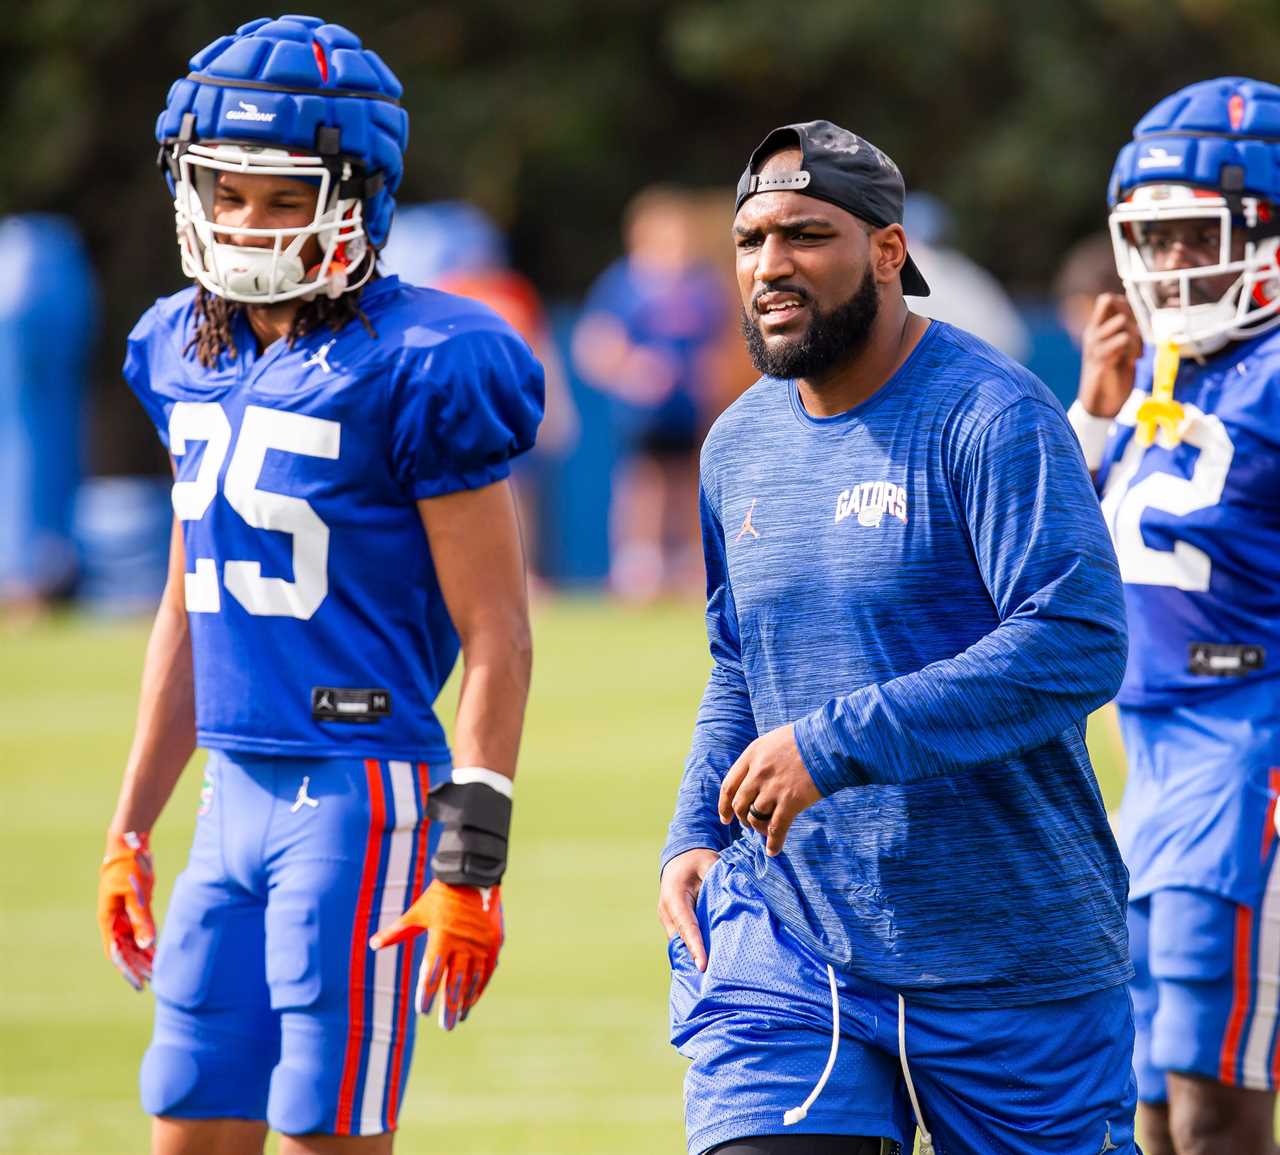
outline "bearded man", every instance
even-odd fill
[[[1126,878],[1085,747],[1085,718],[1114,695],[1124,670],[1126,635],[1119,571],[1080,450],[1061,408],[1036,377],[972,335],[910,313],[903,296],[928,293],[900,226],[904,184],[894,162],[867,141],[824,120],[775,129],[754,152],[739,183],[734,228],[745,337],[763,378],[719,419],[701,451],[701,498],[712,666],[664,855],[659,912],[670,939],[673,1041],[692,1062],[685,1088],[689,1152],[850,1155],[910,1148],[916,1126],[924,1153],[1134,1152],[1133,1021],[1125,908]]]

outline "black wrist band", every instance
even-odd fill
[[[505,872],[512,801],[497,790],[480,782],[462,784],[450,782],[434,789],[428,797],[428,818],[443,827],[431,863],[433,877],[448,884],[484,887],[497,886]]]

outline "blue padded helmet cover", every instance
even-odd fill
[[[1240,77],[1226,77],[1192,84],[1157,103],[1137,124],[1133,140],[1121,149],[1108,186],[1108,203],[1113,208],[1140,184],[1182,184],[1214,190],[1229,196],[1253,196],[1280,202],[1280,86]]]
[[[371,243],[379,248],[386,240],[403,171],[403,157],[408,135],[408,114],[398,103],[403,89],[393,72],[348,29],[310,16],[289,15],[252,21],[212,43],[190,59],[191,74],[173,83],[155,129],[158,142],[167,147],[180,141],[187,113],[195,117],[189,139],[203,143],[232,142],[285,149],[301,154],[317,154],[319,129],[337,130],[337,153],[363,170],[365,176],[381,175],[381,184],[364,199],[364,229]]]

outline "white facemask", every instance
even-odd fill
[[[1278,236],[1246,241],[1242,256],[1232,259],[1233,217],[1226,198],[1184,185],[1152,185],[1140,186],[1110,214],[1110,225],[1118,271],[1145,340],[1154,344],[1173,342],[1183,355],[1205,357],[1233,340],[1249,339],[1280,324],[1280,270],[1277,266]],[[1157,270],[1139,242],[1144,228],[1168,222],[1199,223],[1217,230],[1217,254],[1211,263],[1175,269]],[[1214,300],[1197,301],[1198,289],[1206,278],[1217,278],[1235,274],[1227,289]],[[1178,283],[1178,304],[1162,303],[1161,285]],[[1259,202],[1253,198],[1243,198],[1247,224],[1251,213],[1256,223]]]
[[[319,296],[337,297],[362,285],[372,274],[374,261],[364,259],[369,250],[364,232],[360,199],[339,197],[333,175],[319,156],[296,156],[280,149],[260,149],[237,145],[191,146],[179,157],[175,193],[175,218],[184,272],[215,295],[252,305]],[[285,230],[220,225],[213,222],[213,190],[218,172],[278,176],[315,180],[318,192],[315,211],[308,225]],[[322,258],[312,270],[304,269],[300,254],[312,236],[321,244]],[[269,239],[270,246],[254,247],[228,242],[231,236]],[[363,264],[360,277],[353,282],[348,273]]]

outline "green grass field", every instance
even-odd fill
[[[403,1112],[399,1151],[464,1155],[655,1155],[683,1150],[679,1085],[684,1065],[666,1043],[667,962],[655,913],[657,859],[707,664],[699,607],[690,603],[630,612],[600,601],[560,600],[537,608],[535,679],[517,794],[511,872],[504,886],[509,941],[492,987],[464,1027],[449,1036],[425,1022]],[[150,995],[134,995],[102,956],[94,915],[97,865],[131,732],[146,623],[103,624],[70,617],[0,638],[0,893],[5,948],[0,961],[0,1154],[5,1155],[129,1155],[146,1150],[147,1123],[136,1101],[136,1072],[150,1029]],[[155,835],[159,910],[185,857],[201,779],[198,754]],[[1110,726],[1093,725],[1090,737],[1100,778],[1112,806],[1119,799],[1119,766]]]

